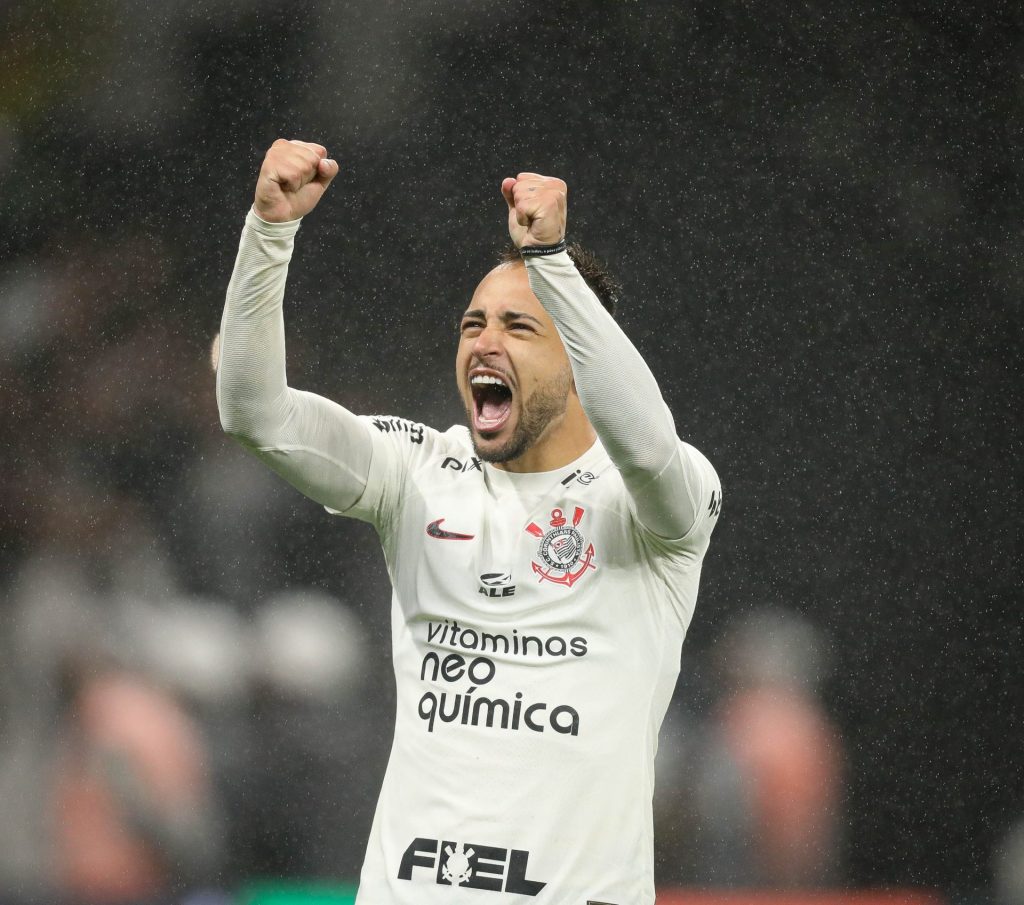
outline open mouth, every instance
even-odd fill
[[[473,421],[475,429],[482,434],[493,434],[501,430],[510,417],[512,406],[512,391],[502,378],[492,374],[477,373],[471,377],[470,383],[474,402]]]

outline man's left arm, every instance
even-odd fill
[[[675,424],[654,377],[641,355],[584,281],[566,251],[549,254],[523,254],[532,290],[556,325],[571,363],[576,389],[583,408],[633,498],[639,521],[654,534],[666,539],[678,539],[690,534],[703,515],[708,522],[716,516],[721,494],[717,474],[704,456],[677,438]],[[565,183],[532,174],[522,174],[515,180],[505,180],[502,189],[509,206],[510,235],[519,247],[555,246],[565,238]]]

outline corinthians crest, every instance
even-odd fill
[[[593,544],[587,544],[578,527],[586,512],[581,506],[574,509],[571,525],[560,508],[551,510],[550,528],[546,531],[532,521],[526,528],[527,532],[541,540],[537,554],[542,563],[531,562],[532,569],[539,576],[539,580],[545,580],[570,587],[590,569],[597,569],[592,561],[595,553]]]

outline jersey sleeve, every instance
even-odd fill
[[[343,407],[323,397],[289,387],[286,379],[283,303],[288,267],[299,222],[267,223],[250,211],[246,220],[232,277],[228,288],[222,321],[217,372],[217,400],[223,429],[306,495],[337,511],[349,511],[364,495],[372,461],[371,425]]]
[[[707,522],[701,518],[712,488],[720,495],[717,475],[704,457],[676,437],[675,424],[654,377],[643,358],[584,281],[567,252],[525,258],[531,288],[553,320],[569,356],[580,401],[611,460],[618,469],[630,495],[638,522],[654,537],[683,544],[692,541]]]
[[[410,475],[443,444],[442,436],[436,429],[392,415],[357,416],[366,432],[371,449],[370,462],[363,489],[359,497],[345,508],[325,506],[331,514],[353,517],[373,524],[383,538],[390,536],[393,532]]]
[[[645,536],[649,546],[666,554],[681,557],[688,564],[699,564],[706,552],[722,506],[722,489],[718,474],[707,458],[696,448],[682,441],[677,441],[677,456],[678,466],[689,502],[694,512],[693,521],[688,531],[680,538],[662,536],[648,530]],[[670,471],[664,473],[665,486],[659,476],[639,491],[641,497],[646,495],[657,496],[666,492],[676,492],[676,484],[680,479]]]

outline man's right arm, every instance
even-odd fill
[[[286,381],[283,300],[288,266],[300,219],[315,206],[338,169],[320,145],[279,141],[269,151],[261,169],[254,207],[247,216],[222,318],[216,394],[223,428],[305,494],[338,512],[348,510],[361,496],[366,486],[371,458],[371,441],[366,423],[348,410],[322,397],[290,388]]]

